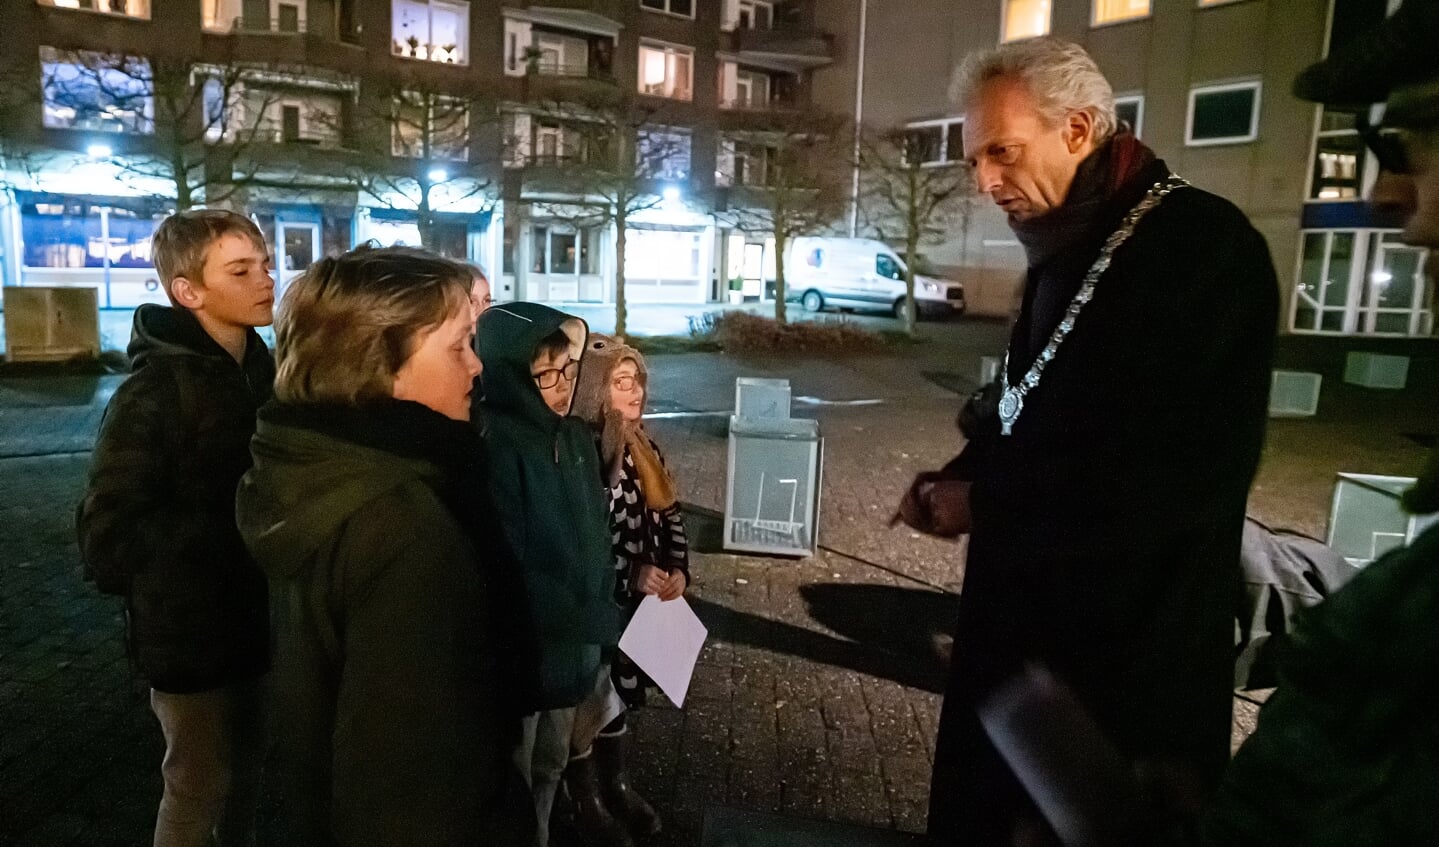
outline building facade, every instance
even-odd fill
[[[811,0],[379,0],[9,0],[0,53],[8,58],[0,107],[0,272],[5,285],[89,285],[99,288],[102,308],[164,301],[149,258],[150,233],[160,216],[190,205],[225,205],[251,214],[274,245],[277,283],[282,286],[320,257],[366,241],[418,244],[477,263],[492,277],[500,299],[607,302],[615,298],[615,226],[605,189],[624,177],[626,191],[645,194],[627,217],[626,293],[635,302],[703,302],[721,299],[737,277],[753,295],[762,292],[764,238],[730,229],[719,215],[731,187],[763,185],[765,141],[753,122],[808,107],[813,71],[834,61],[834,38],[818,28]],[[613,153],[616,131],[627,132],[642,172],[594,175],[592,164]]]
[[[952,71],[967,54],[1010,41],[1050,34],[1083,44],[1113,84],[1122,118],[1178,173],[1238,204],[1267,238],[1284,291],[1281,332],[1424,337],[1434,335],[1433,292],[1423,277],[1424,252],[1398,243],[1399,221],[1368,208],[1361,200],[1377,174],[1377,164],[1358,139],[1354,116],[1297,101],[1289,92],[1294,76],[1333,47],[1391,14],[1398,0],[905,0],[818,0],[818,17],[843,37],[837,61],[814,74],[814,99],[878,127],[908,127],[920,137],[936,168],[962,161],[962,115],[948,99]],[[998,212],[982,202],[968,227],[928,249],[931,262],[967,279],[1004,279],[1018,287],[1025,257]]]

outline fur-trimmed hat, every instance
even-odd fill
[[[614,336],[591,332],[586,342],[582,366],[574,392],[571,415],[582,419],[597,428],[603,427],[606,415],[610,408],[610,382],[614,370],[625,358],[636,362],[639,385],[648,393],[648,372],[644,357],[634,348]]]

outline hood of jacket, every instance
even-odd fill
[[[155,304],[143,304],[135,310],[131,339],[127,351],[133,371],[146,366],[155,358],[170,356],[193,356],[234,361],[229,353],[212,337],[208,334],[193,313],[184,308],[162,306]],[[248,329],[245,357],[247,361],[265,347],[255,328]]]
[[[442,469],[431,462],[352,442],[317,430],[274,419],[275,405],[262,410],[252,444],[254,463],[237,490],[236,519],[247,548],[270,577],[294,578],[311,561],[314,553],[333,538],[341,526],[362,506],[399,486],[418,483],[437,488],[443,477]]]
[[[484,371],[480,377],[483,390],[482,407],[487,411],[503,412],[542,426],[552,427],[562,419],[545,404],[530,372],[535,350],[542,340],[557,330],[563,330],[570,340],[571,359],[582,363],[589,328],[583,320],[543,305],[523,302],[493,306],[482,315],[477,324],[477,344]]]

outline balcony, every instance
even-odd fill
[[[270,64],[314,65],[353,73],[363,69],[363,51],[359,46],[342,39],[336,19],[331,15],[296,15],[293,6],[281,5],[282,14],[274,16],[259,14],[205,21],[205,37],[232,39],[232,46],[215,47],[216,55],[229,55],[238,60]]]
[[[618,98],[617,80],[609,69],[575,62],[567,63],[532,58],[527,62],[525,75],[521,77],[508,77],[505,81],[507,96],[524,101],[570,101],[602,103]]]
[[[796,96],[782,96],[765,100],[749,98],[722,99],[719,104],[720,110],[717,115],[717,127],[722,131],[738,131],[761,132],[772,130],[784,125],[786,117],[803,111],[808,105]]]
[[[815,29],[784,23],[777,23],[773,29],[739,29],[726,34],[729,45],[728,50],[740,63],[768,67],[777,67],[793,71],[808,70],[833,63],[836,54],[833,36]]]

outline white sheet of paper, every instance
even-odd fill
[[[670,601],[661,601],[656,595],[648,595],[643,599],[619,642],[619,648],[647,673],[677,707],[682,707],[697,660],[707,635],[707,630],[682,596]]]

